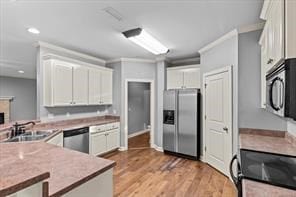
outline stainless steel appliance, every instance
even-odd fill
[[[163,123],[163,147],[165,153],[174,154],[185,157],[195,159],[199,159],[200,153],[200,89],[179,89],[177,90],[170,90],[164,91],[164,100]]]
[[[84,127],[86,128],[81,128],[69,130],[65,130],[63,134],[64,136],[64,141],[63,139],[64,147],[74,150],[86,153],[89,153],[89,127]]]
[[[286,117],[296,119],[296,76],[296,58],[294,59],[289,59],[285,60],[284,64],[269,72],[269,73],[266,77],[266,109],[271,112],[282,117]]]
[[[296,157],[294,156],[269,153],[251,150],[241,149],[239,152],[239,156],[234,156],[230,165],[230,171],[232,178],[238,189],[240,197],[242,193],[242,187],[241,185],[242,179],[248,179],[273,185],[287,188],[296,190]],[[234,160],[238,160],[238,176],[234,176],[232,168],[233,163]]]

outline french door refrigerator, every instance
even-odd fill
[[[163,122],[163,148],[165,153],[171,154],[192,159],[199,159],[200,153],[200,96],[200,89],[176,89],[174,90],[168,90],[164,91],[164,99]]]

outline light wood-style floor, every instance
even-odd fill
[[[236,197],[235,187],[227,177],[217,171],[213,168],[206,164],[201,162],[184,159],[173,156],[167,155],[150,148],[139,148],[137,149],[130,149],[127,151],[110,153],[110,154],[104,156],[105,158],[116,161],[116,166],[114,170],[114,196],[130,197],[128,196],[147,197],[161,196],[172,197],[221,197]]]

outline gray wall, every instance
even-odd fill
[[[239,34],[239,67],[238,72],[239,86],[238,90],[239,96],[238,106],[239,112],[239,128],[254,128],[287,131],[287,124],[285,120],[266,111],[260,107],[261,103],[261,49],[258,43],[261,33],[261,31],[254,31],[251,32]]]
[[[68,119],[80,117],[94,116],[99,115],[104,115],[110,112],[110,106],[107,105],[103,106],[82,106],[72,107],[74,106],[68,107],[43,107],[43,97],[42,92],[43,90],[42,77],[41,73],[43,72],[43,63],[42,65],[43,60],[42,56],[47,53],[54,54],[61,56],[66,57],[85,62],[102,66],[106,66],[101,63],[86,59],[70,54],[66,53],[62,53],[51,49],[39,47],[37,55],[37,88],[38,86],[37,93],[37,117],[43,121],[47,121],[63,119]]]
[[[128,85],[128,133],[129,135],[137,132],[145,130],[150,123],[150,83],[134,82],[129,82]]]
[[[150,80],[155,80],[156,64],[151,62],[142,62],[144,61],[137,62],[133,60],[129,61],[121,61],[112,63],[108,63],[106,66],[114,69],[115,76],[116,80],[113,85],[113,106],[108,109],[112,112],[116,111],[116,114],[120,115],[121,125],[121,129],[120,142],[121,146],[125,146],[125,132],[127,129],[127,125],[125,125],[125,89],[127,79],[137,79],[141,80],[145,79]],[[155,133],[159,132],[155,128]],[[155,141],[156,140],[157,136],[155,136]]]
[[[204,73],[228,66],[233,66],[233,153],[236,153],[237,150],[238,134],[238,86],[238,36],[234,36],[226,40],[218,45],[201,54],[201,64],[200,68],[201,76],[201,85],[202,83],[202,77]],[[202,91],[202,98],[203,96],[203,87],[201,87]],[[203,142],[201,142],[201,147],[203,147]]]
[[[29,120],[36,119],[36,80],[34,79],[26,79],[18,78],[6,77],[0,76],[0,97],[3,96],[14,96],[14,98],[12,102],[11,103],[11,112],[10,117],[11,121],[22,120]]]

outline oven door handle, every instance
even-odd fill
[[[239,187],[241,177],[240,173],[241,173],[239,162],[238,165],[238,170],[237,168],[238,172],[238,176],[236,177],[233,172],[233,164],[235,160],[238,160],[237,155],[234,155],[232,159],[231,158],[230,167],[230,174],[233,181],[237,188],[238,187]]]

